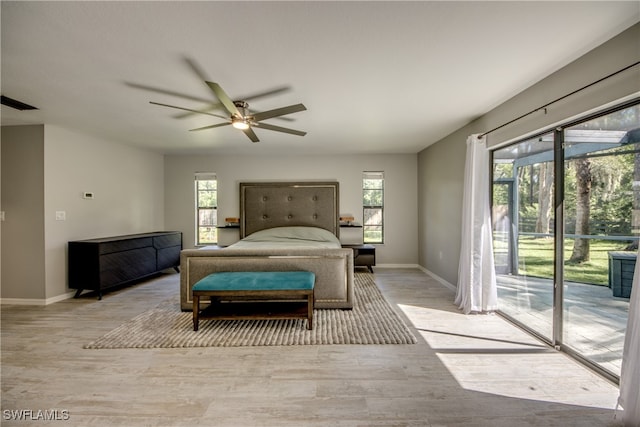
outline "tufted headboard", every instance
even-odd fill
[[[285,226],[314,226],[328,230],[339,237],[339,182],[315,182],[266,182],[240,183],[240,238],[244,238],[250,234],[263,229]]]

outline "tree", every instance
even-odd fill
[[[632,218],[631,231],[636,234],[640,233],[640,152],[636,152],[634,155],[634,165],[633,174],[632,191],[633,195],[632,200]],[[625,250],[638,250],[638,240],[635,240],[626,247]],[[640,143],[636,143],[637,149],[640,149]]]
[[[538,216],[536,222],[536,233],[550,234],[550,223],[552,210],[553,192],[553,162],[546,162],[541,164],[540,163],[539,176],[538,207]]]
[[[589,235],[590,200],[592,183],[591,162],[589,158],[581,158],[573,162],[575,168],[576,180],[576,202],[575,235]],[[574,241],[573,251],[569,260],[570,263],[581,263],[589,260],[590,256],[589,250],[590,246],[588,238],[576,237]]]

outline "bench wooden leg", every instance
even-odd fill
[[[308,295],[308,324],[308,329],[311,330],[313,329],[313,316],[314,298],[314,294],[312,291],[312,293]]]
[[[198,331],[199,325],[200,298],[199,295],[193,295],[193,325],[194,331]]]
[[[251,319],[258,318],[262,319],[281,318],[304,318],[304,305],[300,306],[300,298],[306,297],[307,301],[307,311],[306,315],[307,321],[307,329],[312,330],[313,326],[314,302],[314,292],[295,293],[296,301],[292,302],[295,304],[295,312],[278,315],[277,310],[275,314],[270,312],[267,313],[259,312],[255,314],[247,313],[242,313],[239,315],[231,315],[224,310],[223,313],[211,313],[212,305],[219,301],[220,296],[212,295],[213,291],[193,291],[192,297],[193,301],[192,318],[193,316],[193,330],[198,331],[200,317],[206,318],[229,319]],[[201,313],[200,306],[201,297],[210,297],[211,301],[210,307]],[[290,292],[284,291],[279,291],[276,293],[267,294],[267,296],[277,300],[283,297],[283,292],[290,294]],[[232,302],[223,305],[231,306]],[[229,296],[228,291],[224,295]],[[242,297],[247,295],[237,295]],[[263,292],[262,297],[266,295]],[[235,296],[235,294],[230,295]]]

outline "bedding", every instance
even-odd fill
[[[333,234],[327,230],[315,227],[303,226],[292,226],[290,227],[277,227],[258,231],[248,236],[234,244],[228,247],[228,249],[271,248],[332,248],[336,249],[341,248],[341,244],[338,238]]]

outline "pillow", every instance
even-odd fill
[[[334,234],[327,230],[318,227],[300,226],[290,226],[288,227],[278,227],[257,231],[246,237],[242,240],[249,241],[268,241],[289,239],[318,241],[325,242],[340,242]]]

